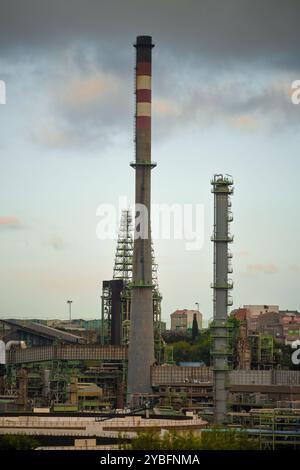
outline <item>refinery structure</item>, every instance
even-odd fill
[[[229,228],[232,220],[231,199],[233,192],[233,178],[226,174],[214,174],[211,184],[214,202],[213,251],[213,278],[211,286],[213,293],[213,317],[207,329],[202,328],[202,317],[200,311],[194,311],[192,326],[166,331],[161,315],[162,294],[159,287],[157,266],[151,235],[151,173],[156,165],[151,157],[151,87],[153,42],[151,36],[138,36],[135,45],[136,62],[135,73],[135,158],[131,165],[135,175],[135,214],[128,209],[122,211],[111,279],[102,280],[99,318],[90,322],[70,320],[65,324],[7,319],[0,320],[0,434],[23,432],[42,437],[49,447],[50,434],[70,445],[81,438],[90,439],[90,448],[95,448],[106,438],[117,442],[119,433],[124,431],[129,439],[140,429],[150,428],[203,430],[213,425],[246,429],[260,440],[261,448],[300,447],[300,367],[278,366],[276,355],[299,338],[300,316],[298,312],[291,313],[276,311],[276,306],[246,306],[229,313],[233,283],[230,276],[232,269],[230,245],[234,240]],[[170,337],[183,334],[193,342],[199,334],[207,335],[211,342],[208,360],[179,361],[174,357]],[[282,350],[274,347],[281,338]],[[187,315],[187,310],[178,311],[181,316]]]
[[[213,357],[214,389],[214,405],[215,423],[222,424],[226,421],[227,409],[227,397],[228,367],[229,364],[228,357],[230,353],[229,349],[228,318],[228,305],[232,305],[232,301],[228,293],[233,286],[231,280],[227,277],[232,271],[232,267],[230,263],[231,255],[228,248],[228,244],[234,241],[229,231],[229,225],[232,220],[231,205],[230,195],[233,193],[233,182],[231,177],[220,175],[215,175],[212,184],[212,191],[214,194],[214,232],[212,238],[214,245],[214,277],[212,286],[214,291],[214,295],[213,300],[214,304],[212,329],[213,345],[212,353]]]
[[[133,229],[132,216],[130,210],[124,209],[121,215],[121,220],[116,249],[114,266],[113,271],[113,279],[108,281],[103,281],[102,287],[101,306],[101,345],[129,345],[130,318],[133,278],[133,242],[134,236]],[[151,250],[152,278],[152,299],[155,359],[159,364],[162,359],[161,313],[161,305],[162,297],[159,290],[157,269],[159,269],[155,261],[154,249],[152,244]]]

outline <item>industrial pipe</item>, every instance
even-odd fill
[[[6,351],[8,351],[10,350],[12,346],[17,345],[15,346],[20,346],[21,349],[26,349],[26,343],[25,341],[21,341],[11,340],[6,343]]]

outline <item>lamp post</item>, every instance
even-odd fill
[[[70,300],[67,300],[67,304],[69,305],[69,320],[71,323],[71,316],[72,302],[74,301]]]

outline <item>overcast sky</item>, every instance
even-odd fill
[[[117,204],[120,194],[132,201],[134,190],[134,174],[128,163],[134,158],[133,136],[134,110],[134,40],[138,34],[152,35],[156,46],[153,51],[153,159],[159,163],[153,174],[153,203],[203,204],[204,209],[204,245],[200,251],[186,251],[185,241],[154,241],[165,320],[175,308],[194,308],[197,301],[207,320],[212,314],[212,247],[213,199],[210,189],[210,179],[215,172],[230,173],[235,179],[235,192],[232,203],[235,220],[233,226],[234,307],[246,304],[279,304],[282,309],[299,309],[300,256],[299,251],[300,219],[298,215],[299,191],[300,105],[291,104],[292,82],[300,78],[299,32],[300,2],[296,0],[138,0],[0,0],[0,79],[6,82],[7,104],[0,107],[0,315],[14,317],[68,317],[66,299],[73,299],[74,317],[96,317],[100,315],[101,282],[112,275],[115,241],[101,241],[96,238],[97,208],[101,203]]]

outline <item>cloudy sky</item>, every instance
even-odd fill
[[[194,308],[197,301],[207,320],[212,314],[212,245],[210,237],[212,231],[213,199],[210,190],[210,179],[215,172],[230,173],[235,179],[235,191],[232,206],[235,218],[233,226],[234,307],[250,303],[279,304],[282,308],[299,309],[300,256],[299,251],[300,219],[298,215],[299,193],[300,105],[291,104],[292,82],[300,79],[299,30],[300,4],[298,0],[75,0],[0,0],[0,79],[6,82],[7,103],[0,108],[0,315],[14,317],[67,317],[66,299],[73,299],[74,317],[96,317],[100,315],[101,282],[112,275],[115,241],[96,239],[97,207],[105,202],[117,205],[119,196],[126,196],[132,201],[134,190],[134,174],[128,164],[134,158],[133,135],[134,95],[134,42],[137,34],[151,34],[156,45],[153,51],[153,159],[159,163],[153,174],[153,202],[166,204],[179,203],[202,204],[204,208],[204,245],[200,251],[187,251],[184,240],[155,240],[164,319],[176,308]]]

